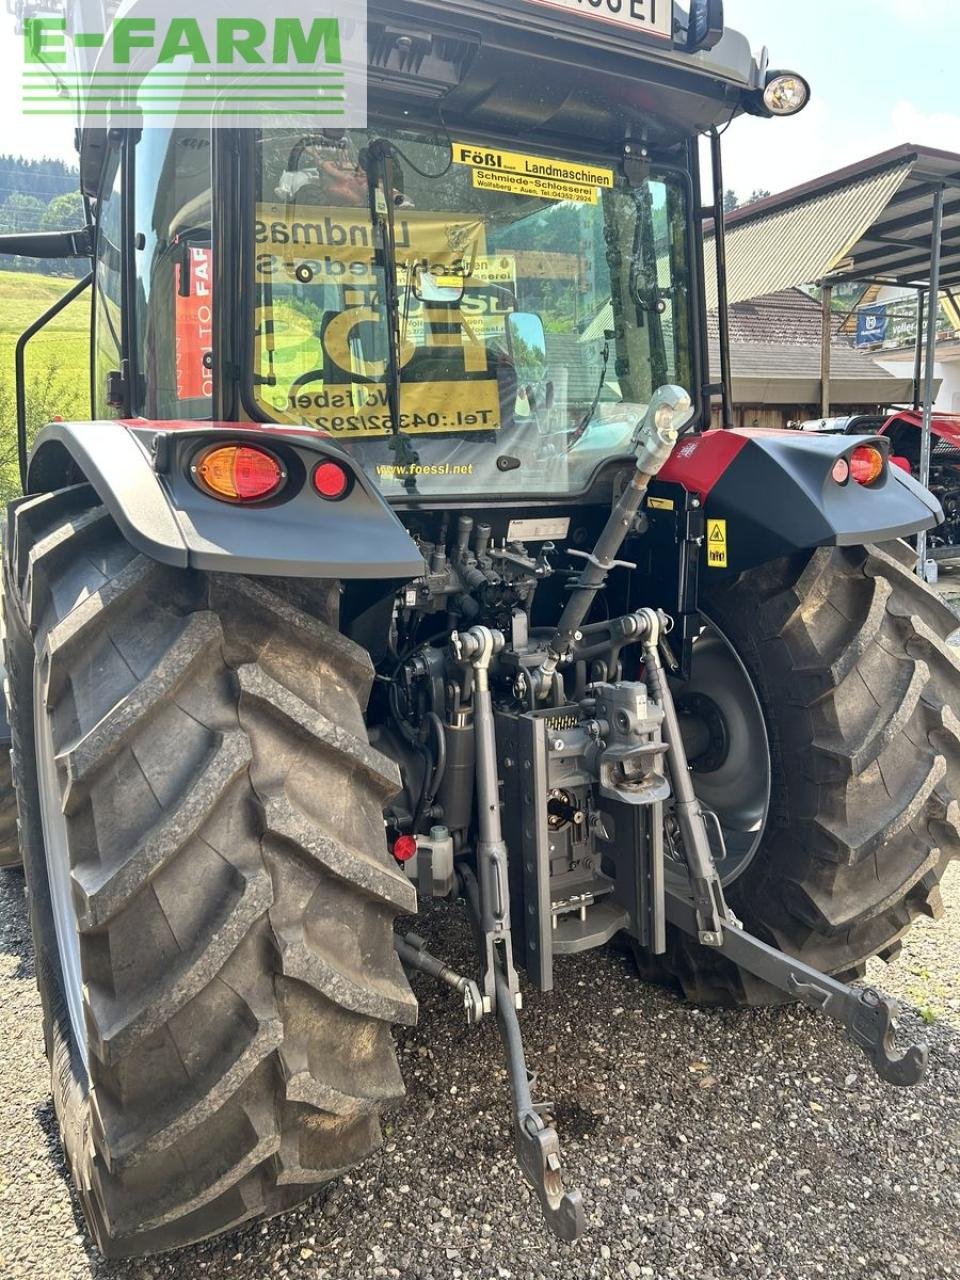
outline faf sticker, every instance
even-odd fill
[[[711,519],[707,521],[708,537],[707,559],[709,567],[720,568],[728,568],[727,520]]]

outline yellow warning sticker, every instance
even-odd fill
[[[649,497],[647,503],[648,507],[657,510],[672,511],[676,508],[674,501],[669,499],[656,497]]]
[[[716,568],[728,568],[727,520],[710,519],[707,524],[708,534],[708,566]]]
[[[577,161],[570,161],[457,142],[453,144],[454,162],[473,169],[473,184],[476,189],[509,192],[554,200],[563,199],[596,204],[598,200],[598,189],[613,189],[615,177],[614,170]]]

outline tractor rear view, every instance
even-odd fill
[[[910,1086],[924,1073],[926,1049],[894,1045],[892,1001],[849,983],[875,954],[890,958],[915,916],[938,914],[940,877],[958,850],[958,677],[953,616],[918,579],[905,538],[941,519],[939,504],[890,458],[886,438],[708,429],[714,385],[707,365],[703,222],[723,219],[718,132],[735,114],[790,115],[810,92],[801,77],[758,65],[715,3],[578,4],[561,0],[370,0],[367,128],[118,128],[89,116],[80,134],[81,178],[92,224],[69,237],[0,240],[6,251],[91,254],[93,422],[52,422],[23,454],[24,497],[9,506],[3,549],[5,650],[18,812],[54,1097],[69,1166],[97,1245],[109,1256],[162,1251],[289,1208],[367,1156],[380,1142],[379,1109],[404,1093],[390,1029],[417,1020],[408,972],[430,973],[456,991],[470,1025],[496,1018],[511,1082],[517,1158],[556,1234],[572,1240],[585,1228],[581,1195],[565,1187],[558,1134],[532,1096],[522,1042],[521,996],[564,986],[564,956],[625,941],[642,971],[705,1003],[801,1001],[840,1022],[886,1082]],[[477,942],[476,972],[461,975],[394,924],[421,900],[463,901]],[[713,201],[702,196],[698,142],[714,137]]]

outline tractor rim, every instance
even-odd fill
[[[770,806],[772,766],[767,726],[753,680],[731,641],[714,621],[702,614],[702,627],[694,642],[690,681],[672,684],[697,796],[703,806],[716,814],[726,843],[726,857],[720,860],[721,847],[711,829],[711,843],[724,886],[740,878],[755,856],[765,829]],[[685,883],[686,873],[667,862],[667,878],[677,883]]]
[[[62,987],[74,1041],[86,1066],[87,1060],[87,1042],[79,936],[73,900],[69,847],[50,720],[46,705],[45,663],[38,663],[35,668],[34,715],[38,787],[48,883],[57,942]]]

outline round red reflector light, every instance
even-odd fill
[[[858,484],[866,486],[875,482],[883,473],[885,460],[882,451],[871,445],[865,445],[856,448],[850,458],[850,471],[853,478]]]
[[[837,484],[845,484],[849,478],[850,472],[850,466],[844,458],[840,458],[835,463],[832,470],[832,477]]]
[[[203,488],[214,497],[233,502],[259,501],[271,496],[279,490],[286,478],[284,468],[272,454],[255,446],[227,445],[215,447],[207,451],[193,468],[195,476]]]
[[[326,500],[335,501],[341,499],[346,495],[350,481],[349,475],[343,467],[333,461],[327,461],[319,464],[315,469],[313,475],[313,484],[318,494]]]
[[[393,854],[396,860],[402,863],[406,862],[413,858],[417,852],[417,841],[415,836],[407,834],[398,836],[393,847]]]

